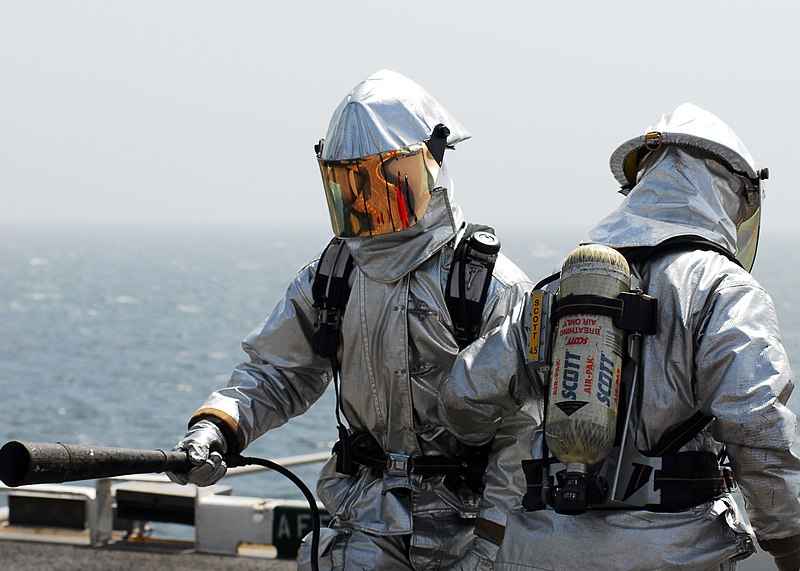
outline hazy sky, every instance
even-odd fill
[[[474,135],[447,158],[458,198],[469,219],[494,225],[562,223],[589,227],[618,204],[617,186],[608,169],[608,156],[619,143],[643,132],[661,114],[688,100],[721,116],[739,134],[760,165],[771,169],[764,214],[765,226],[793,226],[800,201],[797,189],[800,170],[796,117],[800,91],[796,30],[800,9],[797,2],[696,1],[646,2],[360,1],[80,1],[0,0],[0,224],[18,223],[227,223],[275,225],[299,222],[329,225],[312,146],[325,133],[332,110],[355,84],[381,67],[400,71],[430,90]]]

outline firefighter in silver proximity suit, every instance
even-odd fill
[[[459,353],[443,292],[455,249],[464,232],[465,222],[459,207],[452,200],[453,182],[427,143],[441,136],[440,152],[468,138],[470,134],[434,99],[413,81],[391,71],[379,71],[357,85],[335,110],[326,137],[316,149],[335,235],[341,236],[355,263],[350,279],[352,287],[341,322],[336,359],[321,358],[311,347],[319,316],[312,290],[319,257],[300,270],[272,314],[242,342],[250,360],[236,367],[227,387],[212,393],[190,420],[190,429],[178,446],[188,451],[195,468],[187,474],[171,474],[173,480],[209,486],[226,471],[218,453],[238,453],[259,436],[307,410],[322,394],[338,372],[338,410],[354,436],[367,436],[379,465],[361,465],[358,457],[352,474],[337,472],[337,456],[342,455],[342,439],[322,470],[316,491],[333,518],[320,541],[322,569],[427,569],[488,565],[497,547],[473,532],[477,518],[484,528],[505,524],[505,514],[524,487],[524,479],[514,474],[504,474],[502,488],[485,481],[485,490],[437,472],[436,464],[460,466],[468,448],[442,427],[437,414],[437,389]],[[522,271],[500,253],[491,276],[480,332],[492,331],[508,315],[521,312],[530,283]],[[515,471],[521,455],[507,456],[532,422],[521,418],[516,427],[511,419],[495,441],[487,461]],[[301,568],[309,564],[309,548],[301,547]]]
[[[790,450],[795,440],[796,416],[785,406],[794,386],[791,368],[781,340],[772,299],[750,274],[758,232],[763,171],[757,170],[751,155],[728,126],[711,113],[685,103],[612,153],[611,167],[626,196],[621,206],[598,224],[583,242],[610,246],[625,254],[644,292],[657,299],[656,334],[644,335],[634,403],[630,408],[620,472],[629,465],[642,480],[619,482],[617,495],[579,515],[560,515],[543,500],[542,482],[528,478],[529,494],[509,513],[505,538],[495,562],[495,569],[730,569],[754,551],[753,537],[774,556],[778,569],[796,571],[800,565],[800,459]],[[468,369],[457,363],[452,377],[443,385],[440,397],[447,426],[465,441],[480,445],[493,431],[491,418],[504,415],[526,396],[543,397],[545,379],[531,386],[513,384],[511,392],[480,382],[481,362],[472,362]],[[484,341],[484,354],[501,354],[528,344],[520,325],[513,331],[504,327]],[[542,432],[537,431],[530,465],[538,466],[543,454]],[[732,495],[737,484],[744,498],[751,527],[747,525]],[[680,465],[679,458],[711,459],[711,466]],[[619,455],[619,442],[604,462]],[[678,496],[689,505],[668,504]],[[654,485],[656,477],[675,489]],[[723,475],[731,471],[735,484]]]

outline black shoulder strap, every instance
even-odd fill
[[[500,249],[500,243],[491,227],[477,224],[468,224],[464,234],[457,247],[448,277],[445,293],[446,304],[454,325],[454,333],[460,348],[464,348],[478,337],[482,320],[482,314],[492,277],[495,262]],[[329,358],[337,351],[339,344],[340,322],[350,294],[350,276],[354,263],[343,239],[334,237],[321,255],[312,286],[314,306],[320,310],[318,329],[312,340],[313,349],[318,355]]]
[[[648,247],[626,248],[619,249],[630,263],[641,263],[666,254],[685,251],[700,250],[712,251],[722,255],[741,267],[743,266],[734,255],[721,246],[701,237],[693,236],[681,236],[664,241],[656,246]],[[712,418],[698,411],[689,418],[673,426],[666,432],[649,452],[649,456],[660,456],[667,454],[675,453],[694,438],[711,422]]]
[[[336,237],[331,240],[321,255],[312,286],[312,291],[314,306],[320,310],[318,329],[312,339],[312,346],[315,353],[323,357],[330,358],[334,356],[339,346],[340,324],[350,293],[350,276],[354,263],[353,259],[343,239]]]
[[[334,448],[336,459],[336,470],[341,473],[352,475],[356,473],[357,467],[352,460],[350,443],[351,431],[342,420],[344,416],[341,405],[340,382],[340,367],[337,354],[341,335],[341,321],[350,293],[350,276],[352,272],[354,261],[343,239],[334,237],[323,252],[318,263],[312,287],[314,307],[319,309],[317,329],[312,338],[312,349],[317,355],[329,359],[331,364],[335,397],[335,411],[339,440]]]
[[[677,236],[660,243],[654,246],[647,246],[627,248],[619,248],[619,250],[626,258],[631,263],[640,263],[655,256],[684,251],[701,250],[713,251],[722,255],[741,267],[741,262],[730,252],[723,247],[705,238],[697,236]]]
[[[698,410],[696,413],[684,421],[672,427],[665,433],[662,436],[650,452],[650,456],[660,456],[670,453],[675,453],[692,440],[711,422],[712,417],[706,416]]]
[[[560,278],[560,271],[557,272],[546,277],[541,280],[534,286],[533,290],[537,290],[542,289],[547,285],[555,281]]]
[[[350,277],[355,263],[343,239],[334,237],[323,252],[318,263],[312,286],[313,305],[319,310],[317,329],[312,338],[312,350],[320,356],[331,360],[336,405],[335,409],[339,439],[335,447],[337,472],[353,475],[358,469],[351,452],[352,431],[343,422],[344,415],[341,404],[340,383],[340,367],[337,355],[341,337],[341,322],[351,291]],[[458,344],[463,348],[478,336],[482,313],[500,244],[491,228],[485,226],[469,225],[456,253],[451,269],[445,294],[448,309],[453,317]]]
[[[483,313],[496,259],[500,249],[500,243],[491,227],[477,224],[467,224],[464,234],[456,248],[445,291],[445,301],[454,326],[454,334],[460,349],[464,349],[479,336]]]

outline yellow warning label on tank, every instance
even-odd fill
[[[542,316],[543,294],[541,291],[537,291],[532,294],[531,303],[531,329],[529,343],[529,354],[528,359],[533,362],[539,358],[541,334]]]

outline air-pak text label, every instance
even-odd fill
[[[558,401],[586,402],[615,410],[618,406],[621,375],[621,358],[617,351],[622,342],[620,336],[608,328],[610,319],[583,314],[576,314],[559,320],[557,330],[557,343],[561,350],[554,356],[550,392],[552,398]]]

